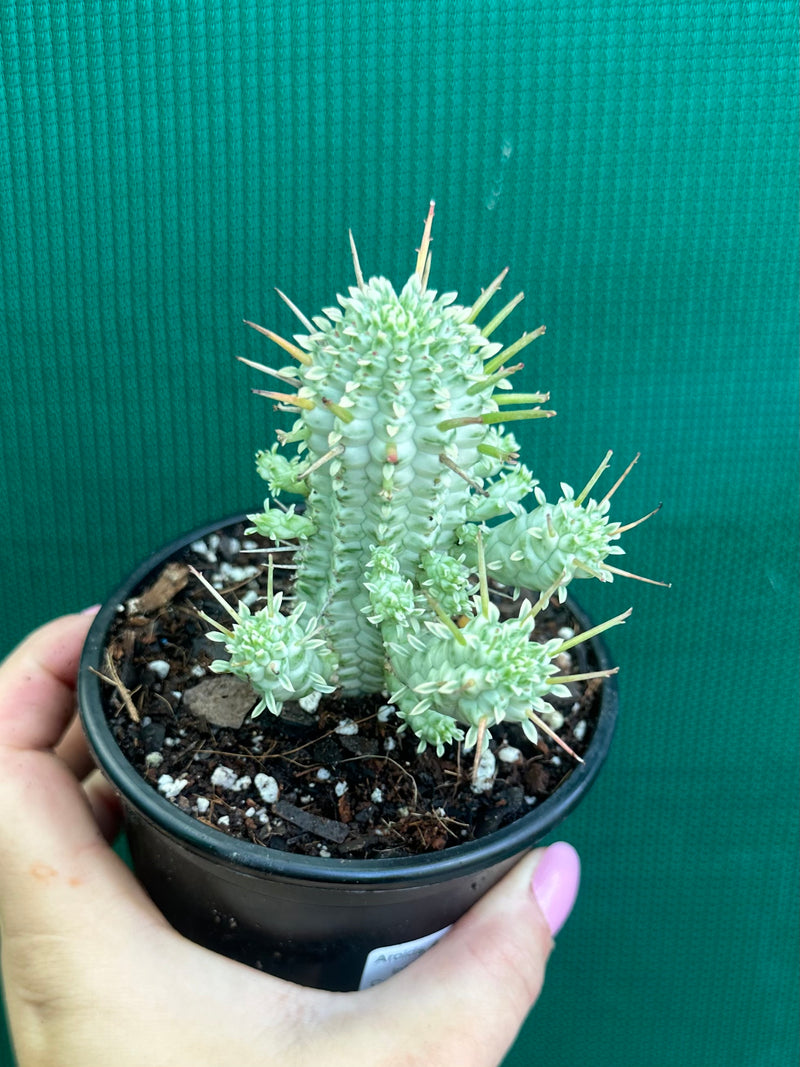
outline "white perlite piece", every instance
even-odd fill
[[[382,706],[378,709],[377,718],[378,722],[387,723],[391,716],[396,710],[395,705],[387,704]]]
[[[502,763],[513,764],[520,762],[523,758],[521,750],[510,745],[504,744],[499,749],[497,753],[497,757]]]
[[[376,787],[373,791],[370,798],[373,803],[377,804],[383,802],[383,796],[381,788]]]
[[[217,558],[215,554],[203,540],[194,541],[190,546],[191,550],[202,557],[208,562],[215,563]]]
[[[242,566],[238,566],[225,562],[219,565],[217,576],[224,587],[230,584],[235,584],[246,581],[258,575],[259,571],[258,567],[252,565]]]
[[[255,775],[254,784],[262,800],[267,804],[273,804],[278,800],[279,794],[279,789],[277,781],[273,778],[263,773]]]
[[[540,716],[551,729],[557,731],[563,726],[565,720],[561,712],[554,708],[548,707],[548,710],[540,712]]]
[[[358,734],[359,730],[358,725],[351,719],[343,719],[335,729],[335,733],[342,736],[350,736]]]
[[[224,765],[218,765],[213,772],[211,776],[211,784],[233,791],[239,792],[247,790],[252,783],[252,778],[246,775],[241,777],[237,776],[235,771]]]
[[[313,692],[299,699],[298,703],[303,710],[309,713],[313,713],[317,708],[321,699],[322,694],[318,692]]]
[[[222,826],[229,827],[230,823],[229,815],[222,815],[217,819],[218,825]]]
[[[167,773],[159,777],[157,785],[158,789],[166,798],[171,799],[178,796],[183,789],[188,783],[188,779],[175,779]]]
[[[196,808],[199,814],[205,814],[208,810],[210,806],[210,802],[207,798],[203,797],[198,797],[196,803]]]
[[[158,767],[163,761],[163,756],[158,751],[148,753],[145,757],[145,765],[149,767]]]
[[[487,749],[481,756],[471,789],[473,793],[478,794],[491,791],[493,785],[496,769],[496,759],[491,749]]]
[[[328,781],[331,777],[331,772],[325,768],[322,767],[318,769],[316,776],[317,780],[322,781]]]
[[[586,733],[587,725],[586,720],[581,720],[576,725],[573,732],[576,740],[583,741]]]
[[[337,797],[342,797],[347,792],[348,786],[345,781],[338,781],[335,785],[334,790]]]
[[[149,669],[158,677],[163,680],[168,676],[170,670],[169,663],[164,660],[153,660],[148,663]]]
[[[224,765],[218,765],[212,773],[210,781],[213,785],[228,789],[234,789],[239,778],[234,770]]]

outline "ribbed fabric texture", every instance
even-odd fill
[[[402,281],[411,272],[429,197],[437,198],[432,281],[470,300],[508,263],[507,295],[524,289],[528,299],[497,334],[507,341],[545,321],[549,333],[528,351],[526,385],[549,390],[560,417],[519,432],[528,461],[548,492],[584,482],[609,447],[618,471],[639,450],[643,457],[615,500],[618,517],[630,521],[664,499],[663,513],[627,536],[629,569],[674,583],[670,591],[619,580],[609,589],[582,583],[576,594],[598,618],[634,605],[634,617],[610,642],[621,667],[622,721],[613,757],[592,796],[562,829],[584,854],[584,889],[550,968],[545,994],[506,1062],[627,1067],[786,1067],[796,1054],[797,650],[797,14],[791,2],[432,0],[172,2],[21,0],[0,5],[0,521],[7,562],[0,573],[4,651],[36,623],[100,599],[149,550],[193,525],[261,502],[251,455],[271,440],[275,415],[235,356],[269,359],[268,343],[240,325],[248,317],[290,334],[296,327],[275,286],[313,314],[353,280],[346,230],[352,227],[364,270]]]

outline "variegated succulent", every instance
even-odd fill
[[[547,694],[567,694],[555,661],[567,647],[623,620],[628,612],[573,640],[531,641],[536,615],[554,594],[563,599],[572,578],[593,576],[607,582],[621,572],[608,561],[623,551],[616,542],[626,527],[609,520],[609,500],[619,481],[597,501],[590,495],[611,453],[579,494],[563,483],[559,500],[550,503],[532,473],[520,462],[511,427],[515,421],[550,417],[547,394],[514,392],[509,379],[522,368],[517,354],[545,332],[541,326],[505,347],[490,338],[522,297],[521,293],[482,326],[477,321],[507,275],[504,270],[469,307],[458,304],[455,292],[439,295],[428,287],[432,203],[413,274],[398,293],[383,276],[364,280],[351,236],[356,283],[335,305],[309,320],[289,302],[306,330],[289,341],[260,326],[255,327],[293,357],[291,365],[278,368],[249,364],[280,382],[277,390],[259,391],[298,416],[290,432],[278,432],[278,443],[258,455],[257,464],[271,491],[262,513],[251,516],[254,531],[296,548],[293,609],[285,613],[271,583],[265,608],[253,613],[241,605],[209,635],[225,645],[231,657],[211,665],[249,680],[260,697],[255,710],[279,714],[284,701],[338,688],[348,694],[385,691],[422,748],[459,740],[482,751],[493,727],[504,720],[519,723],[531,739],[547,727]],[[503,620],[489,595],[490,578],[506,587],[536,591],[513,618]],[[281,502],[285,493],[305,497],[304,509]]]

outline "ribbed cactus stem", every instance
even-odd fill
[[[370,600],[363,583],[375,547],[392,546],[404,578],[415,579],[421,555],[430,550],[448,552],[454,544],[456,530],[466,519],[470,488],[481,489],[466,473],[476,465],[479,446],[487,437],[486,413],[496,411],[489,387],[472,395],[468,388],[483,377],[483,351],[487,342],[450,295],[440,296],[423,288],[416,272],[398,295],[386,279],[374,278],[340,298],[340,306],[315,319],[316,331],[303,341],[312,361],[302,377],[304,443],[309,458],[307,514],[317,533],[304,544],[297,576],[297,589],[324,621],[338,663],[340,684],[347,692],[380,689],[384,683],[386,657],[380,632],[365,616]],[[337,454],[328,462],[317,464],[334,449]]]

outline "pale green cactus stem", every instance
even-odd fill
[[[599,502],[586,498],[602,472],[608,468],[609,452],[584,489],[577,497],[569,485],[561,483],[562,495],[555,504],[549,504],[541,488],[537,486],[532,490],[538,506],[529,512],[518,501],[508,501],[506,509],[513,518],[487,529],[483,542],[488,573],[500,583],[539,590],[555,585],[560,599],[565,599],[567,583],[575,577],[595,577],[603,581],[613,580],[612,575],[621,571],[605,562],[608,556],[623,554],[624,550],[613,543],[619,536],[621,525],[608,520],[609,501],[613,489]],[[467,560],[472,566],[478,565],[475,547],[475,528],[467,526],[462,532]]]
[[[570,697],[565,682],[616,674],[616,668],[567,677],[557,675],[556,658],[570,647],[626,620],[629,611],[566,643],[558,638],[541,644],[532,638],[536,617],[547,604],[557,582],[534,603],[524,599],[516,617],[501,621],[498,607],[490,601],[486,566],[480,536],[477,541],[480,594],[472,598],[471,610],[456,624],[436,604],[437,622],[425,620],[421,628],[419,612],[407,611],[401,625],[396,617],[381,619],[386,634],[388,621],[394,634],[386,640],[394,673],[404,684],[389,698],[398,705],[400,718],[418,736],[420,752],[431,743],[441,756],[447,743],[463,740],[466,751],[476,745],[476,762],[488,743],[488,728],[504,721],[520,724],[530,740],[537,740],[537,726],[561,743],[540,716],[550,710],[545,697]]]
[[[470,307],[458,305],[454,292],[440,295],[429,289],[431,204],[414,272],[399,293],[384,277],[364,279],[353,244],[356,286],[310,321],[282,294],[306,330],[289,341],[260,326],[254,327],[292,356],[293,364],[278,369],[243,361],[278,380],[281,390],[256,390],[298,416],[291,431],[277,434],[281,445],[296,444],[297,454],[287,458],[275,446],[257,456],[257,466],[272,492],[262,514],[251,516],[256,530],[280,543],[297,543],[294,611],[284,617],[270,585],[267,607],[255,615],[225,606],[236,623],[231,629],[213,624],[232,658],[212,665],[250,679],[260,696],[259,708],[278,713],[284,699],[337,686],[347,693],[394,692],[404,724],[418,735],[421,748],[461,739],[481,750],[490,727],[504,720],[518,722],[534,737],[546,695],[561,692],[553,661],[564,643],[530,641],[535,614],[550,595],[563,593],[572,577],[593,575],[607,581],[620,572],[605,561],[622,550],[614,543],[626,528],[608,520],[609,493],[599,502],[587,498],[608,457],[578,497],[564,484],[560,501],[550,506],[530,471],[519,462],[517,443],[505,427],[516,421],[553,416],[540,406],[549,394],[513,392],[509,380],[523,365],[512,360],[545,330],[540,326],[506,348],[489,338],[523,297],[519,293],[482,327],[475,322],[507,276],[505,269]],[[528,587],[544,596],[504,623],[489,600],[489,577],[513,588]],[[303,513],[279,503],[281,493],[305,496]],[[537,504],[529,510],[523,501],[533,492]],[[487,527],[483,523],[505,515],[506,521]]]
[[[273,571],[270,565],[266,606],[254,614],[241,602],[235,611],[198,571],[189,568],[225,609],[234,622],[232,630],[200,613],[215,629],[206,635],[210,640],[223,643],[230,658],[211,662],[210,669],[216,673],[230,673],[251,684],[260,699],[251,713],[255,716],[267,709],[277,716],[285,700],[302,698],[314,692],[329,693],[335,689],[326,679],[332,668],[332,656],[318,635],[318,619],[310,618],[301,624],[306,605],[300,602],[289,615],[281,614],[282,593],[273,593]]]
[[[506,511],[469,472],[477,467],[491,475],[504,469],[496,424],[521,417],[546,417],[552,414],[537,407],[501,411],[494,391],[508,389],[506,372],[496,360],[501,347],[487,337],[513,307],[518,297],[482,330],[472,322],[502,278],[471,309],[455,304],[455,293],[439,296],[426,287],[431,211],[415,271],[399,294],[385,278],[363,279],[356,256],[358,285],[311,323],[303,319],[310,333],[295,338],[299,347],[283,342],[299,363],[283,376],[298,386],[294,395],[267,393],[301,415],[290,436],[310,459],[301,481],[307,489],[307,515],[314,532],[297,530],[302,542],[296,581],[297,592],[320,615],[338,665],[338,682],[347,693],[383,689],[386,658],[380,631],[368,618],[369,594],[364,583],[374,547],[396,547],[399,572],[409,581],[418,579],[422,560],[431,552],[447,558],[455,548],[455,532],[468,518],[485,513],[472,500],[485,494],[489,503],[486,513]],[[275,495],[299,478],[299,467],[276,464],[273,453],[260,453],[259,466]],[[265,533],[283,524],[272,507],[255,523]],[[509,486],[509,496],[526,492],[532,479],[523,473],[519,488]],[[540,403],[546,396],[534,393],[516,398],[522,404]]]

